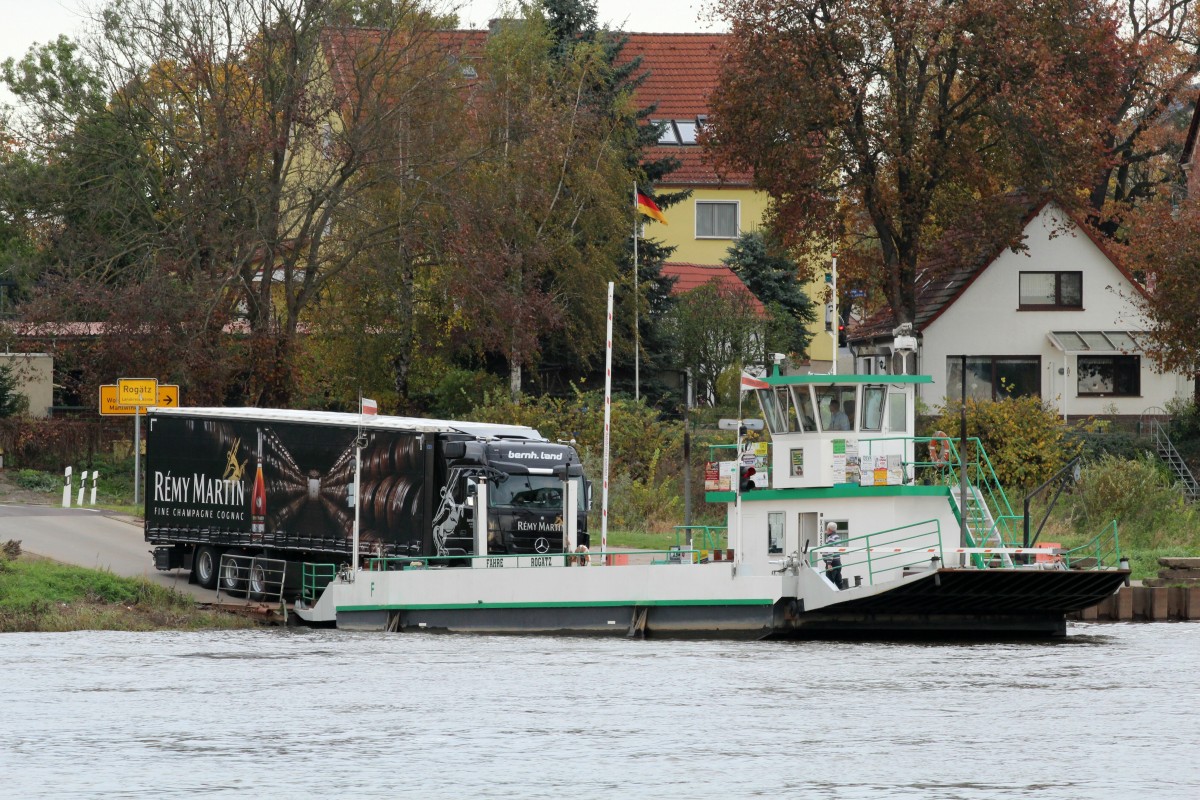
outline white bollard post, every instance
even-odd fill
[[[90,495],[90,505],[95,506],[96,504],[98,477],[98,470],[93,470],[92,475],[92,485]]]
[[[88,472],[87,469],[80,471],[78,492],[76,502],[76,506],[81,507],[84,505],[86,486]]]
[[[67,508],[71,508],[71,485],[72,467],[68,465],[65,469],[65,483],[63,493],[62,507]]]

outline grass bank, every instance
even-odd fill
[[[255,621],[226,613],[199,609],[191,597],[142,579],[122,578],[108,572],[72,566],[20,553],[19,545],[9,541],[0,551],[0,632],[59,632],[81,630],[110,630],[133,631],[222,629],[256,627]]]

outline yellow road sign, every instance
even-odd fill
[[[135,405],[126,405],[118,403],[118,385],[100,385],[99,390],[99,410],[102,415],[133,415],[139,411],[139,407]]]
[[[179,407],[181,397],[179,385],[159,384],[157,388],[157,397],[156,401],[153,405],[160,407],[164,407],[175,408]]]
[[[132,415],[140,411],[144,412],[148,406],[167,407],[175,408],[179,407],[181,395],[179,385],[165,384],[156,384],[156,395],[148,402],[141,402],[134,404],[120,402],[119,384],[117,385],[100,385],[99,390],[99,410],[102,415]]]
[[[118,380],[117,389],[117,399],[120,405],[143,406],[153,405],[157,401],[158,385],[157,379],[145,378],[123,378]]]

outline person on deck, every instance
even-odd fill
[[[829,405],[830,415],[830,430],[850,430],[850,422],[845,412],[841,410],[840,403],[836,400],[832,400]]]
[[[828,551],[822,556],[826,566],[826,576],[834,585],[835,589],[841,589],[841,572],[842,562],[839,554],[834,551]],[[841,538],[835,522],[828,522],[826,528],[824,545],[838,547],[841,543]]]

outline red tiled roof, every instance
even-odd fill
[[[630,33],[618,60],[619,64],[628,64],[636,58],[642,58],[636,74],[648,74],[645,80],[635,91],[634,100],[638,107],[657,106],[650,116],[655,120],[691,120],[710,114],[709,99],[717,86],[728,34],[680,33]],[[715,185],[749,186],[750,173],[719,175],[702,148],[695,145],[664,145],[651,149],[650,158],[675,157],[681,161],[680,168],[664,177],[659,183],[669,186]]]
[[[634,102],[638,108],[656,106],[649,118],[656,120],[692,120],[709,114],[709,98],[716,88],[728,35],[701,33],[615,33],[626,40],[618,60],[618,64],[628,64],[636,58],[642,59],[634,76],[646,75],[644,82],[635,89]],[[721,185],[750,186],[750,173],[719,174],[699,145],[661,145],[650,149],[651,159],[674,157],[682,163],[679,168],[659,182],[667,186]],[[352,29],[340,28],[327,31],[324,38],[332,68],[335,85],[343,97],[353,97],[354,82],[352,65],[356,54],[368,54],[383,41],[385,33],[378,29]],[[440,52],[461,60],[477,59],[485,47],[489,33],[485,30],[447,30],[434,32],[413,51],[425,54]],[[397,40],[391,48],[413,47],[411,42]]]
[[[671,291],[671,295],[680,295],[715,281],[722,289],[746,295],[755,311],[760,316],[766,313],[763,305],[750,291],[739,277],[729,268],[723,265],[704,265],[691,263],[667,262],[661,267],[661,275],[675,279]]]
[[[634,94],[639,105],[658,103],[653,118],[686,119],[709,113],[708,99],[716,86],[728,36],[724,34],[698,34],[630,33],[618,61],[625,65],[638,56],[642,57],[639,73],[649,71],[649,75]]]

